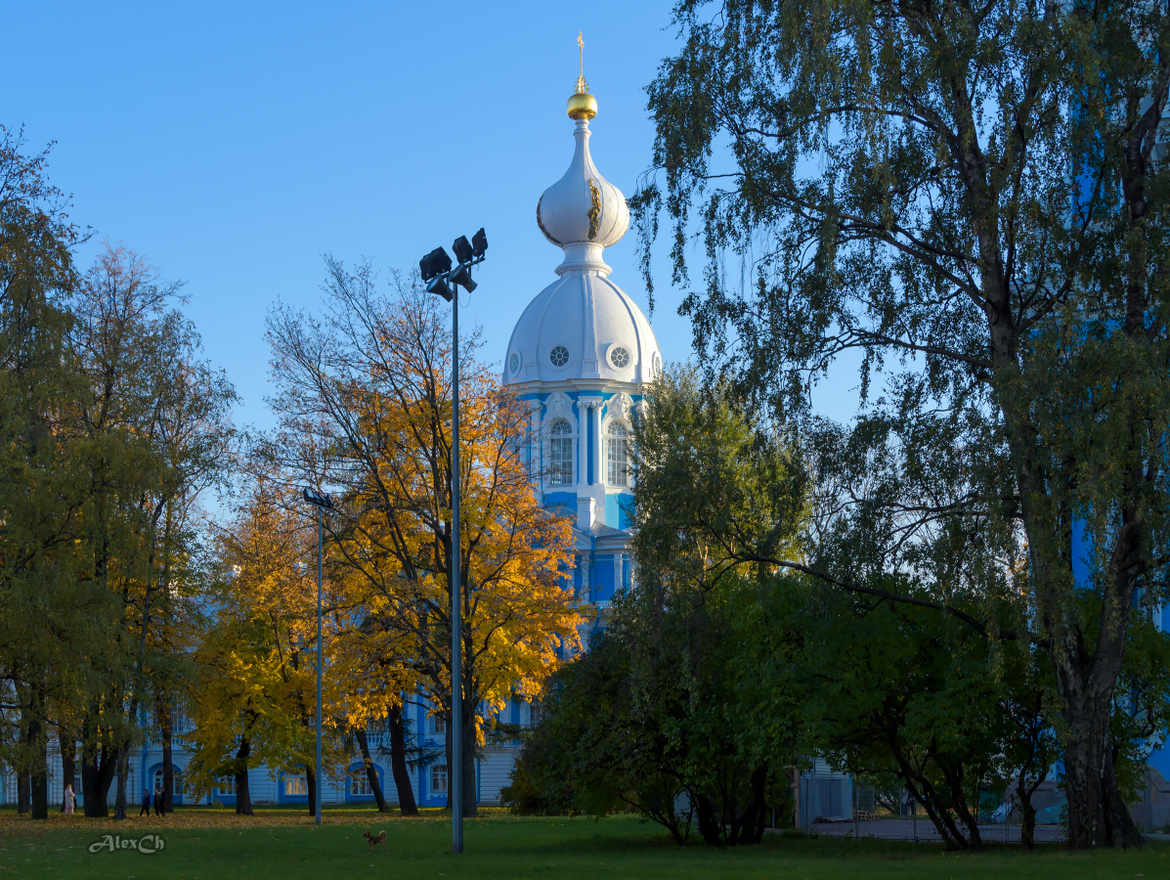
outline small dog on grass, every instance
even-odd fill
[[[381,844],[385,853],[386,847],[386,831],[382,831],[376,835],[372,834],[368,831],[363,834],[363,837],[368,841],[371,854],[376,844]]]

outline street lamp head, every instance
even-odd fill
[[[452,299],[453,294],[447,282],[447,275],[450,271],[452,266],[452,260],[443,248],[439,247],[433,250],[423,257],[419,263],[422,280],[426,283],[425,289],[429,292],[437,294],[445,298],[449,303]]]
[[[484,228],[480,228],[473,236],[472,241],[472,251],[475,258],[483,257],[487,248],[487,241]]]
[[[445,274],[451,270],[452,260],[443,248],[439,247],[431,251],[420,260],[419,264],[422,281],[429,281],[437,276]]]
[[[324,510],[331,510],[335,508],[331,496],[319,493],[310,488],[306,487],[303,491],[304,500],[310,504]]]
[[[471,279],[470,268],[462,262],[456,271],[450,275],[449,280],[453,283],[463,287],[470,293],[476,289],[477,283]]]
[[[457,260],[463,264],[471,262],[474,256],[472,245],[465,236],[461,236],[453,242],[453,248]]]
[[[434,293],[439,295],[449,302],[453,299],[453,292],[447,282],[447,276],[441,274],[434,277],[426,283],[426,288],[427,292]]]

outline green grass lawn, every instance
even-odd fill
[[[0,880],[11,877],[128,878],[202,878],[206,880],[394,877],[417,878],[656,878],[766,878],[780,880],[915,878],[919,880],[985,878],[1170,878],[1170,843],[1152,842],[1138,852],[1071,853],[1057,846],[1031,852],[998,848],[976,855],[945,853],[939,845],[769,835],[763,845],[719,850],[696,844],[676,848],[666,833],[627,815],[596,822],[582,818],[517,818],[498,813],[465,822],[465,854],[450,854],[450,821],[434,814],[412,819],[388,818],[367,810],[326,810],[324,826],[314,827],[299,810],[258,810],[256,819],[239,819],[223,811],[184,809],[171,818],[117,822],[58,817],[36,824],[0,808]],[[159,833],[166,847],[151,855],[130,851],[89,853],[89,847],[107,834],[137,839]],[[387,852],[370,853],[361,833],[366,829],[387,831]]]

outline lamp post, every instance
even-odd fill
[[[452,656],[451,663],[451,684],[452,766],[448,768],[453,816],[452,851],[457,854],[463,852],[462,696],[460,559],[461,555],[460,513],[459,414],[459,380],[458,287],[462,285],[470,294],[478,285],[471,279],[470,268],[483,261],[487,246],[485,231],[481,227],[469,243],[464,235],[454,241],[453,248],[459,263],[452,268],[452,260],[443,248],[436,248],[420,260],[420,273],[428,292],[436,293],[452,303],[453,348],[452,353],[452,392],[453,396],[451,469],[452,521],[449,584],[450,588]]]
[[[323,778],[322,773],[322,562],[323,540],[323,515],[325,510],[332,510],[334,506],[330,496],[321,494],[309,488],[304,488],[303,495],[305,501],[317,508],[318,517],[318,560],[317,583],[317,701],[316,715],[315,800],[314,806],[315,824],[321,824]]]

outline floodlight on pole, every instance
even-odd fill
[[[451,498],[452,502],[449,582],[451,609],[451,765],[448,769],[453,817],[452,840],[452,853],[463,853],[463,763],[461,605],[460,468],[459,457],[460,439],[458,297],[448,284],[461,286],[470,293],[478,287],[469,274],[471,267],[483,261],[487,246],[486,235],[482,227],[469,243],[463,235],[452,244],[459,262],[453,270],[451,258],[442,247],[436,248],[420,260],[420,271],[428,292],[437,293],[452,303],[452,393]]]
[[[472,245],[464,235],[453,241],[453,249],[459,264],[456,269],[449,273],[449,280],[454,284],[462,287],[470,293],[474,291],[477,285],[471,278],[470,267],[473,263],[474,257]]]
[[[306,487],[303,491],[304,500],[318,510],[318,561],[317,584],[317,700],[316,723],[315,786],[314,811],[316,824],[321,825],[323,779],[322,774],[322,585],[323,511],[335,509],[331,497]]]
[[[452,301],[453,293],[448,285],[448,276],[451,271],[452,261],[450,257],[442,247],[433,250],[422,258],[419,263],[421,276],[426,285],[425,289],[429,292],[443,296],[447,301]]]

